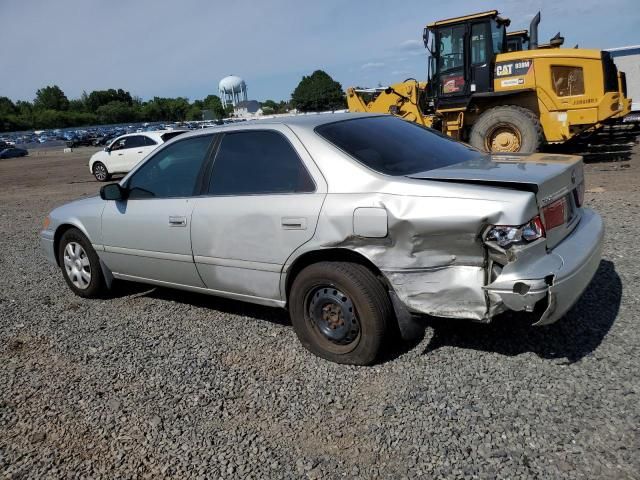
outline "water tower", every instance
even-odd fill
[[[222,79],[219,83],[219,91],[221,100],[224,107],[231,105],[235,106],[242,101],[247,101],[247,91],[246,84],[242,78],[234,75],[230,75]]]

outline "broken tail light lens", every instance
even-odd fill
[[[515,244],[519,244],[531,242],[545,236],[545,230],[540,216],[536,216],[532,220],[525,224],[520,226],[504,226],[500,225],[491,227],[484,240],[496,242],[501,248],[507,248]]]

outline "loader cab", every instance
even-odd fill
[[[432,100],[436,108],[461,108],[467,105],[472,95],[491,92],[493,88],[493,73],[496,55],[506,51],[506,28],[511,21],[498,16],[497,10],[435,22],[425,28],[423,39],[430,53],[428,95]]]
[[[521,51],[529,49],[529,35],[527,30],[517,30],[519,31],[508,32],[506,39],[507,44],[506,48],[506,52]]]

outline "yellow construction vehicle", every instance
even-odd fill
[[[506,31],[510,21],[494,10],[430,23],[425,29],[423,39],[430,54],[428,83],[410,79],[385,88],[367,89],[348,88],[347,95],[349,110],[356,112],[379,112],[390,113],[425,126],[438,129],[450,136],[467,142],[486,151],[535,153],[542,145],[562,143],[583,132],[597,129],[629,112],[630,102],[625,95],[624,76],[619,74],[608,53],[597,50],[559,48],[563,39],[558,35],[547,44],[539,46],[537,31],[540,13],[533,20],[528,31],[512,32],[511,42]]]

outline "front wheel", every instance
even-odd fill
[[[478,149],[489,152],[534,153],[538,151],[544,140],[543,131],[538,116],[533,112],[525,108],[513,105],[507,105],[493,108],[486,111],[480,116],[471,129],[469,143]]]
[[[68,285],[75,294],[82,297],[90,298],[99,297],[103,292],[105,288],[105,284],[99,259],[89,240],[77,229],[72,228],[64,232],[60,240],[58,250],[58,257],[61,270]]]
[[[382,284],[369,269],[359,264],[344,262],[320,262],[309,266],[302,270],[294,280],[291,290],[289,302],[291,319],[295,331],[301,343],[309,350],[320,357],[338,363],[360,365],[369,365],[375,361],[382,348],[384,337],[393,318],[392,307],[387,293]]]
[[[94,175],[96,179],[101,182],[105,182],[110,180],[111,176],[108,171],[105,165],[101,162],[95,162],[92,169]]]

